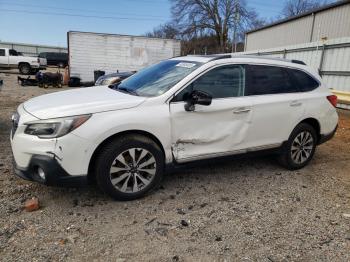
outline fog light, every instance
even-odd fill
[[[46,176],[44,170],[40,167],[38,167],[37,172],[37,173],[41,179],[45,180]]]

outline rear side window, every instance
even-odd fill
[[[12,49],[9,50],[9,55],[12,56],[18,56],[18,54],[16,50]]]
[[[270,94],[289,93],[298,92],[298,86],[296,86],[289,75],[285,69],[280,67],[274,66],[249,65],[248,74],[249,82],[246,88],[246,95],[263,95]]]
[[[298,85],[300,91],[303,92],[311,91],[315,89],[319,86],[319,83],[312,77],[308,74],[304,72],[299,70],[289,69],[289,72],[294,76],[295,80]]]
[[[0,56],[5,56],[5,49],[0,49]]]

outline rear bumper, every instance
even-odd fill
[[[321,134],[320,138],[318,142],[319,145],[324,143],[328,141],[333,138],[335,134],[338,127],[338,124],[333,131],[331,133],[324,135]]]
[[[15,174],[23,179],[36,182],[50,186],[78,187],[87,185],[87,175],[77,176],[72,176],[67,173],[60,165],[55,158],[49,156],[41,155],[33,155],[30,160],[28,168],[24,169],[19,167],[15,162],[13,163],[14,167]],[[45,175],[45,179],[39,176],[38,172],[38,168],[40,168],[44,171]]]

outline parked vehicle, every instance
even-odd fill
[[[40,69],[46,69],[47,62],[46,59],[26,56],[20,55],[16,50],[12,49],[4,48],[0,48],[0,67],[3,68],[7,68],[9,69],[14,68],[18,68],[20,73],[23,74],[37,73]]]
[[[38,57],[43,58],[45,58],[47,61],[47,65],[57,66],[61,68],[63,68],[67,66],[68,64],[68,55],[67,53],[51,52],[43,52],[39,54]]]
[[[99,187],[115,199],[128,200],[142,197],[160,182],[166,165],[175,165],[192,161],[263,150],[277,154],[280,163],[290,170],[302,168],[312,159],[316,146],[332,138],[337,128],[338,117],[335,106],[338,100],[323,83],[318,74],[299,62],[256,57],[206,56],[188,56],[166,60],[143,70],[116,85],[93,87],[50,94],[34,98],[20,105],[14,116],[11,143],[16,166],[16,173],[23,178],[50,185],[75,183],[87,179],[96,180]]]
[[[63,77],[61,73],[57,72],[58,73],[47,72],[45,73],[39,72],[36,74],[36,78],[39,87],[47,88],[50,86],[58,88],[62,88]]]
[[[104,75],[98,78],[96,82],[95,81],[95,85],[109,85],[118,83],[136,73],[135,71],[131,72],[121,72]]]

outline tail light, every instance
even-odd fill
[[[335,95],[329,95],[331,96],[327,96],[328,101],[335,107],[337,106],[337,96]]]

